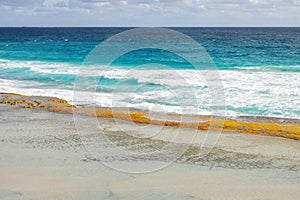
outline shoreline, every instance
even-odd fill
[[[144,111],[128,108],[120,108],[98,107],[77,105],[71,105],[65,100],[54,97],[36,96],[28,96],[12,93],[0,93],[0,104],[7,104],[21,108],[34,109],[41,109],[56,113],[75,114],[100,118],[111,118],[123,120],[139,124],[147,124],[190,128],[207,131],[219,131],[240,133],[249,134],[278,137],[282,137],[291,139],[300,140],[300,119],[291,119],[268,117],[253,117],[249,116],[231,117],[205,116],[182,115],[171,113],[163,114],[165,113],[151,113],[151,115]]]

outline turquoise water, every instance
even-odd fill
[[[300,28],[171,28],[191,37],[202,45],[211,57],[219,71],[224,88],[226,115],[251,115],[300,118]],[[17,92],[32,95],[45,95],[61,97],[73,101],[73,87],[80,68],[86,57],[98,44],[116,34],[129,29],[130,28],[0,28],[0,91],[11,92]],[[89,81],[97,79],[100,83],[96,91],[95,100],[83,99],[81,103],[96,103],[103,106],[121,106],[145,109],[152,109],[162,112],[182,112],[182,100],[185,105],[192,105],[185,112],[205,114],[211,114],[211,106],[212,98],[209,94],[209,88],[202,77],[196,75],[194,67],[184,59],[170,52],[154,49],[143,49],[127,53],[114,61],[111,67],[103,73],[101,62],[95,75],[86,77],[86,84],[82,86],[82,91],[88,91]],[[193,97],[184,92],[193,88]],[[140,70],[138,66],[148,64],[144,70]],[[190,54],[194,53],[192,48]]]

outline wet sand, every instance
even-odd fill
[[[95,118],[79,115],[75,116],[83,123],[75,126],[73,115],[60,113],[49,112],[42,109],[25,109],[20,107],[0,104],[0,199],[156,199],[176,199],[180,200],[197,199],[281,199],[299,199],[300,193],[300,141],[281,137],[274,137],[226,132],[222,133],[216,145],[206,154],[199,156],[199,152],[206,151],[206,147],[200,148],[205,137],[205,131],[173,126],[162,128],[158,125],[143,125],[121,120],[100,118],[96,119],[101,126],[95,128]],[[196,136],[193,145],[188,147],[181,157],[174,162],[170,162],[170,155],[148,156],[140,153],[150,152],[170,143],[175,132],[181,135],[175,142],[175,150],[186,144],[185,137]],[[135,152],[142,156],[133,156],[124,158],[99,138],[102,133],[115,145],[128,151]],[[136,174],[132,173],[122,173],[103,165],[103,163],[125,170],[127,165],[133,168],[133,172],[140,172],[152,166],[169,166],[151,173]],[[156,129],[160,134],[147,138]],[[87,150],[94,150],[97,154],[96,158]]]

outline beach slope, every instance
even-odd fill
[[[42,109],[26,109],[1,103],[0,108],[0,199],[142,199],[176,199],[180,200],[199,199],[272,199],[277,200],[288,199],[295,200],[300,198],[300,141],[279,137],[272,137],[226,132],[221,135],[216,145],[207,155],[199,157],[197,151],[203,138],[201,129],[195,133],[194,129],[180,128],[179,134],[186,135],[197,133],[196,141],[179,159],[168,167],[151,173],[142,174],[122,173],[104,166],[102,162],[119,162],[122,166],[135,163],[141,167],[150,166],[154,163],[168,163],[168,156],[156,157],[150,160],[142,157],[123,159],[109,151],[104,151],[95,159],[85,149],[103,145],[96,139],[87,144],[82,144],[81,139],[100,133],[94,127],[90,116],[78,116],[86,123],[85,134],[78,134],[72,115],[68,114],[49,112]],[[137,139],[134,134],[139,135],[140,125],[122,120],[117,121],[118,127],[122,127],[123,131],[117,129],[115,119],[98,118],[103,132],[111,141],[128,150],[133,151],[137,150],[150,151],[162,144],[170,143],[169,138],[179,127],[164,127],[162,135],[146,140],[146,146],[144,139]],[[155,130],[159,125],[143,125],[142,134]],[[176,141],[180,146],[185,141]]]

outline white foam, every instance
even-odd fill
[[[80,66],[74,66],[67,64],[15,61],[0,60],[0,68],[9,67],[14,68],[23,67],[27,65],[34,71],[50,74],[77,74],[81,71],[84,76],[103,76],[108,78],[121,80],[131,78],[136,79],[139,84],[148,83],[160,84],[161,86],[152,91],[137,91],[119,92],[116,90],[112,93],[99,92],[94,95],[88,91],[82,92],[81,98],[77,98],[78,102],[73,102],[73,93],[72,89],[65,86],[60,87],[47,85],[32,81],[19,81],[0,79],[0,92],[13,92],[28,95],[54,96],[65,99],[74,103],[95,103],[102,106],[107,106],[132,107],[149,110],[157,109],[166,110],[170,112],[195,114],[199,113],[204,114],[211,114],[211,107],[212,98],[206,79],[212,79],[215,77],[208,77],[209,71],[181,70],[139,70],[135,69],[131,70],[115,67],[85,67],[81,69]],[[226,115],[234,116],[237,115],[262,115],[279,117],[300,118],[300,73],[267,71],[263,72],[247,70],[233,71],[218,71],[224,87],[226,106],[227,106]]]
[[[48,74],[66,74],[77,75],[79,70],[79,66],[77,66],[65,63],[54,63],[48,62],[28,61],[24,61],[12,60],[14,61],[8,60],[2,60],[4,59],[0,60],[0,69],[8,69],[21,68],[25,68],[25,67],[30,69],[30,71]]]

